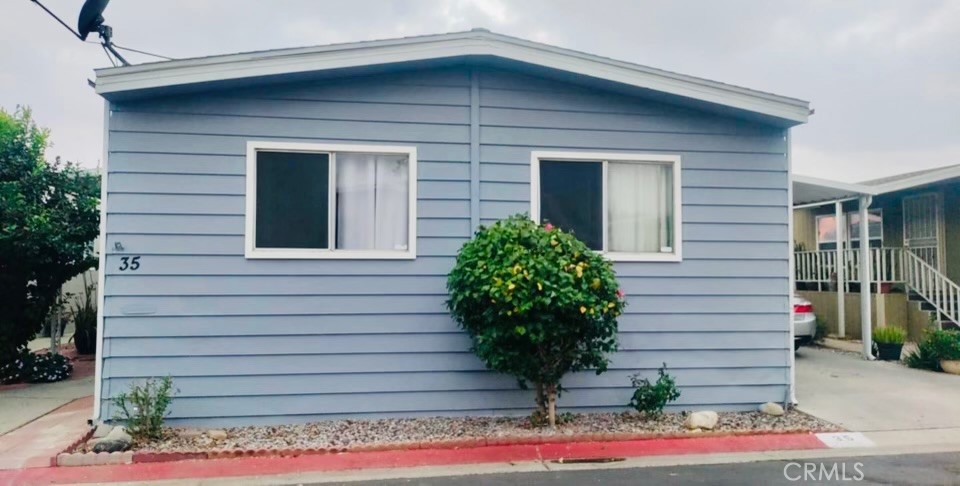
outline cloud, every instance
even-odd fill
[[[960,2],[953,0],[807,0],[799,3],[762,0],[697,1],[607,0],[591,2],[572,0],[273,0],[167,0],[163,2],[113,2],[104,14],[119,44],[177,57],[184,57],[425,34],[481,27],[554,45],[810,100],[818,112],[807,125],[794,129],[795,166],[807,174],[855,180],[868,169],[871,176],[959,162],[957,130],[960,121]],[[103,102],[86,84],[94,69],[108,64],[98,45],[80,43],[29,1],[9,1],[0,17],[0,43],[7,47],[0,59],[0,107],[30,104],[39,123],[52,129],[53,153],[94,167],[101,157]],[[80,1],[50,3],[57,13],[72,20]],[[133,62],[153,59],[131,53]]]

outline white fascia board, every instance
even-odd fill
[[[946,168],[942,170],[934,171],[908,178],[874,186],[875,194],[885,194],[911,188],[935,183],[951,179],[960,177],[960,166],[956,166]]]
[[[804,124],[810,116],[809,104],[804,101],[678,74],[486,32],[463,33],[309,48],[210,57],[97,70],[96,92],[102,95],[120,92],[217,81],[270,76],[469,56],[494,56],[716,104]]]
[[[797,174],[792,174],[793,183],[799,183],[819,186],[833,190],[842,191],[860,195],[877,195],[876,188],[856,183],[848,183]]]

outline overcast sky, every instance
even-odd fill
[[[651,1],[461,0],[442,1],[172,0],[156,1],[114,0],[104,14],[118,44],[175,57],[184,57],[466,30],[481,26],[500,33],[812,101],[816,113],[807,125],[794,130],[794,161],[796,173],[853,181],[960,162],[960,0]],[[19,104],[30,105],[39,124],[51,128],[54,147],[49,153],[95,168],[102,157],[102,101],[87,84],[93,69],[109,63],[98,45],[81,43],[29,0],[3,0],[0,22],[0,105],[9,111]],[[83,0],[45,0],[48,7],[74,24]],[[130,53],[130,62],[143,62],[151,59]]]

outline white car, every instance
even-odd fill
[[[795,350],[799,350],[800,346],[812,343],[815,337],[816,331],[816,319],[811,302],[796,295],[793,296],[794,316],[793,324],[794,328],[794,342]]]

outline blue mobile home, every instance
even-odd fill
[[[444,310],[445,281],[457,251],[477,227],[523,211],[569,228],[613,260],[629,304],[620,321],[620,348],[608,373],[570,376],[560,406],[573,411],[622,409],[629,397],[627,375],[668,364],[684,392],[676,408],[750,409],[763,402],[789,400],[792,392],[789,128],[805,122],[810,112],[806,102],[476,30],[471,32],[180,60],[98,70],[96,89],[106,100],[106,151],[101,262],[101,344],[98,348],[96,418],[110,417],[109,400],[134,380],[171,374],[180,392],[172,407],[171,423],[218,425],[281,423],[348,417],[528,413],[534,400],[510,378],[488,372],[468,350],[469,341]]]

